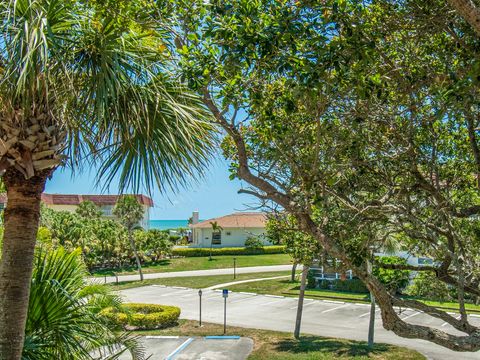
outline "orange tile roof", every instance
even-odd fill
[[[239,212],[228,215],[203,221],[193,225],[190,225],[191,228],[210,228],[213,226],[209,223],[216,221],[218,225],[225,229],[228,228],[264,228],[267,218],[266,214],[261,212]]]
[[[45,204],[52,205],[78,205],[84,201],[91,201],[97,205],[115,205],[119,195],[89,195],[67,194],[52,194],[42,193],[42,200]],[[141,194],[139,195],[135,195],[140,204],[147,205],[151,207],[153,206],[153,200],[145,195]],[[6,194],[0,194],[0,203],[7,203],[7,198]]]

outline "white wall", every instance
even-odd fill
[[[266,245],[271,245],[264,235],[265,233],[265,228],[224,228],[221,232],[221,245],[213,245],[213,247],[243,247],[247,238],[251,236],[256,237]],[[210,247],[212,236],[212,229],[204,228],[193,228],[193,246],[202,247]]]

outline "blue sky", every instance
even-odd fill
[[[248,205],[255,206],[255,197],[243,194],[237,194],[238,189],[242,188],[242,182],[237,180],[232,181],[229,179],[228,164],[218,155],[210,167],[205,179],[201,180],[198,185],[193,185],[176,193],[170,191],[164,194],[159,193],[158,189],[153,189],[152,194],[155,205],[151,212],[151,219],[189,219],[193,210],[198,210],[202,220],[241,210],[248,210]],[[101,192],[96,187],[94,169],[86,169],[81,173],[77,173],[72,177],[71,169],[58,169],[54,174],[52,179],[47,182],[45,192],[50,193],[73,194],[96,194]],[[108,194],[116,194],[119,190],[113,183]]]

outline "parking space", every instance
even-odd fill
[[[145,337],[140,340],[142,344],[146,351],[146,358],[150,357],[151,360],[156,359],[167,359],[169,355],[182,345],[186,340],[188,338],[180,337],[157,337],[154,336],[150,337]],[[131,356],[128,354],[124,354],[118,359],[123,360],[131,359]]]
[[[345,303],[334,301],[305,299],[302,323],[302,331],[308,333],[324,336],[346,338],[356,340],[366,340],[370,314],[370,304]],[[227,325],[291,332],[294,326],[298,299],[289,297],[258,295],[247,293],[230,292],[227,301]],[[181,318],[197,320],[199,305],[198,289],[185,289],[169,287],[150,286],[121,291],[127,301],[134,302],[155,303],[179,306],[182,310]],[[383,329],[380,311],[377,307],[375,314],[375,335],[376,341],[390,343],[417,349],[431,359],[439,360],[455,358],[456,353],[429,342],[398,337],[393,333]],[[202,321],[223,324],[223,315],[224,301],[221,290],[204,290],[202,298]],[[407,322],[435,327],[453,334],[460,333],[440,320],[415,310],[402,308],[398,310],[399,316]],[[479,359],[479,355],[471,353],[462,353],[462,359]],[[480,326],[480,318],[472,316],[470,320],[475,325]]]
[[[228,339],[224,339],[220,338],[197,338],[175,357],[175,360],[190,360],[194,359],[203,360],[245,360],[253,349],[253,340],[248,338]]]
[[[189,360],[193,359],[200,360],[245,360],[253,349],[253,340],[248,338],[244,338],[232,336],[230,337],[192,337],[158,336],[147,336],[140,339],[146,351],[146,358],[153,360]],[[131,359],[130,354],[122,354],[119,359],[124,360]]]

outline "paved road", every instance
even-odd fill
[[[174,272],[152,273],[144,273],[144,279],[170,278],[177,277],[205,276],[218,275],[224,275],[233,274],[233,268],[225,268],[221,269],[199,270]],[[259,273],[283,271],[291,270],[292,266],[290,265],[276,265],[272,266],[239,267],[235,269],[237,274],[254,273]],[[113,283],[117,281],[117,278],[113,276],[107,276],[105,277],[91,277],[87,279],[92,282],[109,283]],[[140,280],[138,274],[133,275],[122,275],[118,276],[118,281],[135,281]]]
[[[307,299],[304,305],[304,313],[302,325],[302,332],[317,335],[362,340],[367,340],[369,305]],[[296,311],[297,299],[245,293],[231,293],[228,299],[227,310],[228,324],[234,326],[291,332],[293,329]],[[165,304],[179,306],[182,310],[181,318],[198,320],[198,290],[176,287],[150,286],[125,290],[121,292],[126,301]],[[424,354],[428,359],[439,360],[463,359],[468,360],[480,360],[480,353],[457,353],[426,341],[401,338],[390,332],[383,329],[378,309],[375,329],[376,335],[376,341],[410,347]],[[204,322],[223,323],[223,298],[220,290],[204,290],[202,312]],[[404,310],[400,316],[409,322],[437,327],[443,330],[447,330],[453,334],[459,334],[456,330],[439,320],[412,310]],[[472,317],[472,322],[480,327],[480,318]]]

